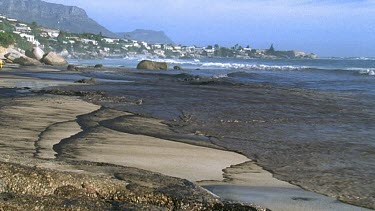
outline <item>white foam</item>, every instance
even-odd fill
[[[166,62],[170,64],[188,65],[202,65],[201,61],[196,59],[192,60],[188,60],[172,59],[156,59],[153,61],[160,62]]]
[[[362,68],[354,68],[351,70],[357,70],[359,74],[364,75],[375,76],[375,68],[364,69]]]
[[[214,79],[225,78],[229,76],[226,74],[218,74],[220,75],[216,75],[212,76]]]
[[[202,67],[209,67],[213,68],[214,67],[218,68],[231,69],[253,70],[302,70],[309,69],[309,67],[303,66],[292,66],[288,65],[282,66],[274,65],[254,64],[250,64],[230,63],[219,63],[209,62],[211,63],[206,63],[202,64]]]

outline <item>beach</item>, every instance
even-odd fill
[[[187,106],[195,104],[215,103],[212,98],[206,98],[208,102],[201,102],[202,98],[194,98],[197,93],[191,90],[198,89],[205,96],[217,94],[211,86],[202,92],[201,88],[208,84],[199,82],[188,86],[179,82],[186,81],[186,77],[165,76],[143,73],[136,75],[130,70],[123,70],[129,77],[117,79],[98,78],[96,84],[78,84],[73,81],[98,75],[104,71],[87,68],[74,72],[66,71],[62,68],[41,67],[35,68],[13,67],[0,70],[0,103],[1,117],[0,138],[1,152],[0,165],[3,171],[0,176],[0,209],[15,209],[55,210],[63,205],[72,210],[80,209],[122,210],[127,208],[164,210],[177,209],[193,210],[212,209],[216,206],[216,210],[240,207],[250,210],[326,210],[367,210],[340,202],[336,198],[353,203],[358,202],[330,189],[324,193],[332,198],[306,191],[295,185],[276,179],[273,174],[258,165],[265,164],[263,158],[253,159],[240,148],[241,141],[232,137],[239,130],[232,130],[234,126],[240,128],[237,124],[248,120],[238,118],[237,113],[226,116],[220,116],[220,110],[210,111],[207,105],[207,116],[196,116],[193,110],[183,110]],[[246,90],[237,87],[237,93],[253,90],[251,94],[258,94],[268,89],[270,100],[278,94],[289,94],[296,98],[309,96],[296,90],[271,89],[256,84]],[[254,112],[252,117],[258,128],[266,120],[255,118],[258,113]],[[371,196],[364,196],[363,204],[372,209]],[[227,126],[218,131],[210,122]],[[232,100],[245,100],[239,95],[225,99]],[[271,195],[276,203],[267,203],[267,196]],[[224,202],[227,200],[238,200],[239,204]],[[232,140],[230,148],[222,141]],[[321,102],[327,102],[328,95],[320,98]],[[287,172],[284,176],[279,173],[277,177],[286,180]],[[30,203],[30,199],[38,199],[38,203]],[[73,202],[73,198],[78,195],[82,198]],[[220,90],[224,92],[227,87],[221,85]],[[164,78],[162,82],[154,80],[159,77]],[[260,144],[258,148],[265,146]]]

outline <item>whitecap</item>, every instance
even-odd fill
[[[282,66],[274,65],[254,64],[250,64],[230,63],[220,63],[208,62],[210,63],[206,63],[202,64],[202,67],[218,68],[227,69],[233,69],[252,70],[304,70],[309,69],[309,67],[301,66],[292,66],[288,65]]]

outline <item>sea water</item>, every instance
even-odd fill
[[[171,74],[181,72],[203,76],[228,77],[228,75],[234,79],[243,82],[276,83],[274,84],[311,89],[330,90],[355,91],[373,93],[375,92],[375,58],[365,58],[360,57],[356,58],[333,58],[311,59],[248,59],[216,58],[184,59],[154,59],[154,61],[167,62],[171,69],[175,66],[181,66],[185,71],[175,71]],[[71,63],[89,65],[102,64],[109,67],[130,67],[135,68],[138,63],[145,58],[124,58],[121,59],[83,60],[70,60]]]
[[[143,105],[114,105],[115,108],[152,116],[169,121],[181,118],[181,113],[190,117],[188,122],[184,122],[181,127],[175,126],[174,132],[189,133],[196,131],[214,137],[213,143],[231,150],[239,152],[257,161],[257,163],[274,173],[275,177],[297,184],[307,189],[339,198],[345,201],[368,207],[374,206],[375,200],[375,78],[375,58],[325,58],[312,60],[264,59],[252,59],[202,58],[200,59],[158,59],[169,63],[170,68],[176,65],[181,66],[183,70],[157,71],[138,71],[134,69],[123,73],[118,69],[104,69],[86,76],[115,80],[130,80],[136,83],[82,87],[81,89],[100,90],[129,99],[143,99]],[[145,58],[129,58],[125,59],[81,60],[70,60],[71,63],[90,65],[101,63],[105,66],[135,68],[138,62]],[[202,80],[194,81],[185,80],[189,75]]]

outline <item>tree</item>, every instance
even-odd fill
[[[15,38],[11,35],[13,34],[7,33],[0,33],[0,45],[7,48],[10,45],[15,43]]]
[[[273,44],[271,44],[271,46],[267,52],[268,53],[273,54],[271,53],[275,53],[275,50]]]
[[[32,22],[30,26],[32,29],[36,29],[38,26],[39,25],[35,22]]]
[[[61,30],[57,38],[58,42],[62,43],[66,37],[65,33],[62,31]]]

